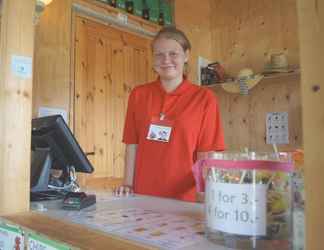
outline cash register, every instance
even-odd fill
[[[95,195],[89,195],[80,191],[76,176],[76,172],[91,173],[95,170],[90,162],[61,115],[54,115],[50,116],[42,117],[32,119],[32,134],[31,149],[32,147],[31,162],[30,195],[31,201],[40,201],[62,199],[62,208],[69,209],[81,209],[87,207],[96,203],[96,199]]]

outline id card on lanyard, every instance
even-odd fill
[[[147,136],[146,139],[151,140],[168,143],[170,141],[172,129],[174,122],[165,118],[165,115],[161,113],[159,118],[157,115],[152,117]]]

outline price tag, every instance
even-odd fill
[[[30,233],[28,236],[28,249],[31,250],[70,250],[71,248],[65,244],[50,240],[41,236],[36,234]]]
[[[207,224],[209,228],[223,232],[241,235],[258,236],[266,235],[266,195],[267,185],[259,184],[254,185],[250,184],[237,184],[219,183],[212,181],[207,181],[206,190],[206,214]]]
[[[24,249],[24,238],[22,230],[18,227],[0,223],[0,250],[5,250],[9,249],[22,250]]]

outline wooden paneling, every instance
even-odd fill
[[[109,176],[116,176],[121,177],[123,173],[123,145],[120,144],[124,112],[118,112],[125,109],[128,93],[124,93],[122,97],[112,96],[118,92],[129,91],[135,84],[125,78],[135,79],[137,84],[155,76],[150,68],[149,76],[144,72],[148,69],[143,65],[151,65],[151,53],[143,52],[143,48],[149,45],[140,41],[136,43],[137,48],[126,52],[127,46],[123,47],[125,57],[118,58],[123,61],[132,59],[127,57],[140,58],[137,64],[133,66],[132,73],[127,71],[119,76],[112,76],[105,71],[111,72],[113,67],[118,68],[118,64],[112,65],[110,61],[104,61],[103,54],[91,54],[89,60],[98,60],[100,67],[96,67],[96,71],[90,76],[92,80],[98,82],[98,86],[92,86],[87,89],[78,89],[80,96],[87,96],[89,106],[74,106],[75,88],[75,71],[81,72],[82,68],[76,69],[74,60],[75,56],[74,46],[75,34],[80,34],[75,29],[75,18],[79,13],[72,10],[72,4],[76,3],[95,11],[101,15],[105,14],[117,17],[119,10],[94,0],[53,0],[51,4],[46,7],[36,28],[35,72],[35,76],[33,93],[35,97],[33,101],[33,115],[36,116],[40,106],[46,106],[62,108],[69,112],[69,124],[72,130],[83,131],[80,126],[87,127],[82,144],[86,152],[96,152],[96,156],[100,155],[102,157],[89,156],[90,160],[96,165],[104,166],[104,155],[108,162],[116,162],[115,167],[95,168],[99,179]],[[128,16],[128,22],[139,26],[151,32],[155,32],[161,27],[135,16]],[[81,122],[74,124],[74,113],[84,114]],[[113,77],[117,81],[122,80],[118,90],[112,86]],[[97,115],[103,112],[104,106],[109,114],[113,114],[112,117]],[[92,40],[93,44],[97,49],[101,47],[100,42]],[[86,81],[88,76],[79,75],[78,81]],[[96,117],[90,124],[85,124],[85,118],[89,119]],[[125,41],[129,39],[135,42],[131,35],[125,35]],[[104,51],[108,57],[112,49]],[[106,96],[110,96],[113,103],[108,102]],[[108,43],[104,46],[116,46],[116,44]],[[98,145],[94,146],[93,140],[98,141]],[[116,110],[113,105],[121,105]],[[101,130],[106,125],[106,132]],[[104,23],[106,28],[111,24]],[[111,82],[104,86],[103,82]],[[113,147],[109,144],[115,143]],[[85,55],[78,55],[85,58]],[[96,18],[91,18],[94,22]]]
[[[323,249],[324,212],[323,214],[324,200],[322,193],[324,189],[324,183],[323,179],[324,175],[324,156],[323,152],[324,132],[324,111],[323,107],[324,93],[324,82],[323,78],[324,58],[324,6],[322,1],[310,0],[298,0],[299,31],[300,37],[302,80],[301,86],[303,103],[302,104],[305,157],[305,177],[306,199],[306,250],[319,250]]]
[[[234,2],[225,0],[203,0],[198,2],[194,0],[177,0],[175,3],[175,24],[186,33],[192,44],[192,51],[190,61],[190,79],[195,81],[197,72],[197,57],[202,56],[213,61],[219,61],[225,66],[228,73],[235,76],[241,67],[251,67],[254,71],[259,72],[263,69],[264,63],[268,61],[271,53],[283,51],[288,55],[289,64],[299,64],[298,32],[297,28],[296,5],[295,0],[276,1],[256,0],[239,0]]]
[[[73,36],[72,31],[72,3],[77,3],[92,9],[102,14],[108,14],[114,16],[118,16],[119,10],[95,0],[53,0],[45,9],[36,27],[35,42],[35,67],[33,87],[33,115],[36,116],[39,106],[48,106],[62,108],[67,110],[73,112],[74,107],[71,98],[73,90],[74,79],[73,75],[74,71],[71,67],[72,57],[71,59],[72,49],[72,40]],[[151,32],[155,32],[161,27],[135,16],[128,16],[128,22],[139,26]],[[73,114],[71,112],[70,117],[73,118]],[[74,123],[70,122],[71,126]]]
[[[240,69],[248,67],[258,73],[263,71],[265,64],[269,62],[271,53],[282,51],[286,53],[290,65],[299,65],[299,52],[296,0],[275,1],[255,0],[242,0],[234,1],[216,0],[211,2],[211,9],[212,57],[214,61],[219,61],[224,66],[227,73],[231,76],[236,76]],[[251,90],[249,96],[244,96],[229,94],[219,89],[214,90],[219,99],[224,123],[226,145],[230,149],[239,149],[246,147],[256,150],[272,150],[265,142],[265,118],[267,112],[288,112],[289,118],[289,145],[281,145],[280,150],[302,147],[302,129],[301,116],[300,77],[283,77],[264,80],[257,86]]]
[[[234,94],[225,92],[220,86],[213,88],[218,98],[220,106],[225,134],[225,139],[228,150],[242,150],[247,146],[250,150],[267,151],[272,151],[272,146],[266,143],[266,118],[267,112],[288,112],[289,118],[289,145],[278,145],[280,150],[290,150],[302,147],[301,105],[299,79],[299,75],[295,75],[279,78],[265,79],[255,87],[249,91],[249,95]]]
[[[122,142],[122,136],[129,93],[134,86],[149,81],[151,67],[149,64],[149,55],[151,54],[150,39],[137,36],[119,30],[81,17],[77,17],[76,24],[75,51],[75,116],[75,133],[79,141],[86,152],[93,152],[93,155],[89,157],[95,168],[95,172],[90,178],[123,177],[125,151],[125,146]]]
[[[189,79],[193,81],[197,81],[197,64],[198,56],[201,56],[212,61],[213,59],[213,48],[211,28],[211,16],[213,15],[213,11],[211,8],[211,3],[216,0],[202,0],[198,1],[194,0],[175,0],[175,22],[177,27],[184,31],[190,41],[192,45],[192,48],[189,61]]]
[[[175,5],[175,24],[188,35],[193,47],[190,62],[190,71],[189,78],[195,81],[197,72],[197,57],[202,56],[213,61],[218,61],[223,64],[228,74],[234,76],[244,67],[250,67],[256,72],[261,72],[268,61],[271,53],[282,51],[286,52],[290,65],[299,65],[299,49],[296,4],[295,0],[278,1],[252,0],[244,0],[234,1],[218,0],[208,1],[176,0]],[[229,94],[219,88],[215,90],[220,102],[225,131],[225,141],[228,149],[239,149],[243,147],[249,147],[255,150],[272,150],[269,146],[265,144],[265,120],[266,112],[274,112],[287,111],[289,115],[290,144],[279,148],[284,149],[291,149],[302,146],[301,102],[300,98],[299,77],[265,80],[262,84],[251,91],[250,96],[244,96]],[[196,13],[205,13],[199,15]]]
[[[212,1],[212,48],[213,58],[221,62],[224,66],[229,74],[235,76],[242,67],[250,67],[256,72],[261,72],[271,53],[283,51],[287,54],[289,63],[293,65],[299,63],[299,54],[298,33],[296,4],[296,0],[275,0],[271,1],[263,0],[240,0],[234,1],[220,0]]]
[[[35,5],[33,0],[4,0],[2,8],[3,13],[1,25],[0,56],[0,112],[1,116],[0,127],[0,214],[28,211],[29,207],[29,190],[30,184],[29,180],[30,170],[30,151],[31,129],[32,89],[32,72],[22,75],[12,70],[13,56],[22,56],[30,59],[30,65],[32,62],[34,43],[34,33],[33,18]]]
[[[42,14],[39,22],[36,26],[35,37],[35,65],[33,87],[33,115],[36,116],[39,107],[44,106],[55,107],[64,109],[68,112],[69,111],[70,83],[70,70],[71,26],[71,0],[53,0],[50,5],[47,6]]]
[[[122,142],[122,136],[124,124],[125,114],[126,106],[125,108],[125,103],[127,91],[125,80],[126,71],[125,70],[125,64],[124,49],[123,45],[121,41],[112,43],[112,47],[111,68],[112,91],[109,96],[110,105],[112,108],[113,112],[111,113],[109,118],[112,125],[112,134],[110,148],[113,152],[113,158],[111,162],[107,163],[107,167],[113,170],[112,176],[117,177],[122,177],[123,173],[125,157],[125,146]]]

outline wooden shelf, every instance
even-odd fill
[[[81,4],[81,5],[90,9],[96,11],[101,14],[107,14],[112,16],[118,18],[118,14],[120,13],[127,16],[127,24],[134,24],[146,29],[147,30],[155,33],[159,31],[160,30],[162,26],[161,26],[156,23],[146,20],[141,17],[129,13],[122,9],[117,8],[113,7],[106,3],[96,0],[74,0],[73,3],[77,4]]]
[[[298,69],[299,70],[295,70],[291,72],[285,73],[276,73],[265,75],[263,80],[270,79],[279,79],[289,77],[296,77],[294,76],[300,77],[300,70]]]
[[[294,78],[300,78],[300,71],[299,69],[291,72],[285,73],[278,73],[268,74],[263,77],[260,81],[259,83],[269,80],[280,80]],[[225,85],[237,85],[238,87],[238,83],[235,81],[225,81],[227,82],[218,83],[207,85],[202,85],[210,88],[221,87],[226,91],[223,87]],[[230,92],[229,90],[228,92]]]

